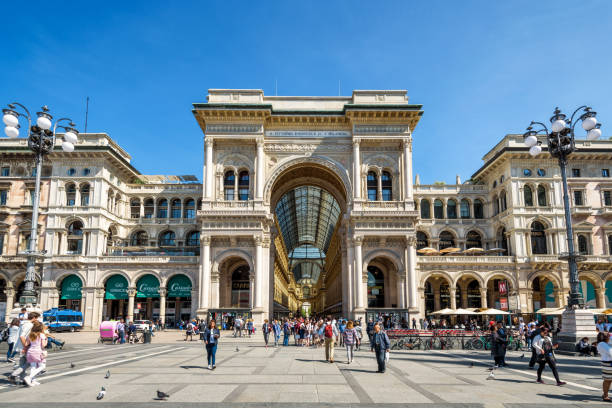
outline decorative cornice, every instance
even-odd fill
[[[259,133],[263,131],[263,126],[260,124],[207,124],[205,132],[207,133]]]

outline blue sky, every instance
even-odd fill
[[[90,97],[89,131],[107,132],[133,156],[133,164],[144,174],[202,174],[202,134],[190,111],[192,102],[203,102],[209,88],[259,88],[272,95],[277,80],[279,95],[337,95],[339,79],[343,96],[355,89],[407,89],[411,102],[423,104],[425,113],[414,134],[414,165],[422,183],[453,182],[457,173],[465,180],[481,165],[481,157],[507,133],[522,133],[531,119],[547,120],[556,105],[567,111],[585,103],[598,110],[604,136],[612,135],[607,126],[612,122],[612,1],[338,1],[316,1],[78,2],[10,2],[2,5],[5,17],[0,25],[3,47],[0,69],[0,105],[17,100],[34,109],[45,103],[57,114],[71,116],[83,131],[86,96]]]

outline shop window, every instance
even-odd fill
[[[368,307],[372,308],[379,307],[385,307],[384,297],[385,297],[384,291],[385,287],[384,282],[384,275],[382,271],[378,268],[374,266],[368,266],[367,269],[368,274],[367,289],[368,303]]]

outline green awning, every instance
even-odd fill
[[[192,287],[190,279],[184,275],[176,275],[172,277],[167,285],[168,292],[167,295],[169,297],[190,297]]]
[[[82,282],[80,278],[76,275],[69,275],[62,281],[61,290],[61,299],[71,299],[73,300],[82,298]]]
[[[107,280],[106,284],[105,299],[128,299],[128,283],[126,279],[121,275],[113,275]]]
[[[143,298],[154,298],[159,297],[159,290],[160,284],[158,279],[152,274],[148,274],[140,278],[137,283],[137,290],[136,297]]]

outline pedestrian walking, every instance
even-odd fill
[[[347,364],[349,364],[353,361],[354,353],[354,347],[358,344],[359,340],[358,338],[356,329],[354,327],[353,321],[348,321],[344,330],[342,334],[344,344],[346,348],[347,352]]]
[[[368,336],[370,344],[371,342],[372,344],[372,337],[374,333],[374,323],[373,318],[370,318],[366,327],[366,332]]]
[[[291,328],[289,322],[289,321],[286,317],[283,326],[283,346],[288,346],[289,342],[289,338],[291,333]]]
[[[207,355],[208,369],[213,370],[216,368],[215,359],[218,343],[220,336],[220,332],[216,325],[215,320],[211,320],[205,332],[204,339],[205,337],[205,344]]]
[[[376,352],[376,357],[378,368],[377,373],[384,373],[386,368],[386,353],[388,353],[390,348],[390,343],[389,339],[387,335],[381,328],[380,324],[377,323],[374,327],[374,332],[372,338],[371,347],[371,351]]]
[[[416,318],[413,317],[412,320],[412,329],[417,329],[417,323]]]
[[[26,353],[27,349],[25,348],[28,337],[35,321],[37,321],[40,316],[39,312],[29,312],[27,320],[21,320],[18,335],[18,339],[15,344],[14,351],[20,355],[19,361],[17,366],[9,376],[9,381],[13,383],[17,383],[17,381],[22,381],[26,375],[26,371],[29,366],[26,357]]]
[[[610,387],[612,383],[612,348],[609,343],[610,341],[610,334],[602,331],[597,334],[597,351],[601,357],[602,374],[603,382],[602,386],[603,390],[602,400],[606,402],[612,402],[608,395]]]
[[[355,325],[355,329],[357,336],[357,341],[355,346],[355,350],[359,351],[360,349],[361,343],[363,336],[362,330],[361,323],[362,322],[358,321],[354,323]]]
[[[207,327],[206,323],[204,319],[201,319],[198,325],[198,329],[200,338],[200,340],[204,340],[204,333]]]
[[[495,325],[490,328],[491,333],[490,336],[491,350],[491,354],[494,360],[494,367],[503,367],[503,358],[505,347],[505,339],[500,335],[498,326]]]
[[[264,338],[265,346],[266,350],[268,348],[269,336],[269,335],[272,330],[271,325],[267,322],[269,322],[267,318],[266,320],[265,318],[264,323],[262,326],[262,331]]]
[[[280,324],[278,320],[274,320],[272,325],[274,337],[274,347],[278,347],[278,345],[281,333],[281,328]]]
[[[19,340],[19,335],[20,322],[18,318],[13,318],[8,329],[8,335],[7,342],[8,346],[7,355],[7,362],[14,362],[14,356],[16,352],[16,344]]]
[[[246,327],[247,329],[248,337],[250,338],[253,332],[253,320],[251,319],[247,319]]]
[[[184,341],[187,341],[188,336],[191,342],[192,340],[193,342],[193,337],[194,327],[193,323],[190,321],[189,321],[186,326],[186,332]]]
[[[544,325],[537,327],[536,326],[534,322],[533,328],[530,332],[529,334],[529,338],[528,343],[532,353],[531,356],[529,363],[529,369],[533,369],[537,360],[538,356],[537,357],[537,352],[533,345],[534,339],[538,336],[539,336],[541,331],[544,326]]]
[[[120,343],[120,344],[124,344],[125,342],[126,335],[125,324],[123,319],[120,319],[119,323],[117,324],[116,329]]]
[[[24,382],[29,386],[34,386],[40,384],[35,380],[35,376],[45,369],[46,365],[46,357],[47,353],[45,349],[47,344],[47,339],[43,332],[44,330],[44,325],[36,319],[33,323],[32,328],[26,340],[25,348],[27,348],[26,355],[26,359],[30,367],[30,374],[24,377]]]
[[[234,324],[234,337],[242,337],[242,326],[243,322],[240,316],[239,316],[235,319]]]
[[[334,361],[334,346],[335,338],[338,337],[338,330],[332,322],[331,317],[328,317],[324,328],[324,332],[325,340],[324,338],[325,346],[325,351],[326,361],[333,363]]]
[[[561,381],[559,378],[554,355],[554,349],[558,348],[558,344],[552,344],[552,339],[549,335],[549,329],[545,326],[537,337],[536,336],[533,342],[533,346],[536,350],[538,357],[538,361],[539,367],[537,371],[537,383],[545,384],[541,378],[541,375],[547,363],[552,371],[558,386],[566,385],[566,383]]]

